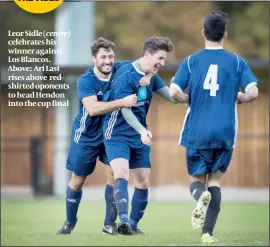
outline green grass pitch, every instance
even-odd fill
[[[189,202],[174,202],[176,203],[150,201],[144,217],[139,226],[148,236],[114,236],[102,235],[101,230],[103,223],[105,206],[105,202],[98,202],[82,201],[79,210],[78,216],[79,220],[75,230],[71,236],[55,236],[56,232],[62,224],[65,218],[65,201],[49,199],[27,200],[14,200],[8,199],[2,200],[1,225],[1,246],[68,246],[70,245],[77,246],[156,246],[160,245],[165,246],[201,246],[200,241],[200,232],[193,230],[190,223],[190,216],[195,203]],[[244,246],[269,246],[269,203],[234,203],[224,202],[222,206],[219,220],[216,226],[215,235],[220,241],[219,246],[237,245]]]

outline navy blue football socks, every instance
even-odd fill
[[[193,198],[194,198],[197,202],[203,192],[206,191],[205,185],[202,183],[198,181],[194,182],[193,181],[190,185],[190,192]]]
[[[132,208],[130,216],[130,222],[132,229],[137,229],[137,225],[139,221],[143,216],[148,203],[148,189],[141,189],[135,188],[132,200]]]
[[[105,189],[105,193],[106,211],[104,225],[114,225],[117,217],[117,211],[114,199],[113,190],[113,186],[107,184]]]
[[[119,217],[119,218],[121,222],[128,221],[128,199],[129,201],[128,194],[128,182],[127,180],[122,178],[119,178],[115,180],[114,191],[114,195],[115,203]]]
[[[69,186],[67,186],[66,195],[66,215],[68,223],[74,225],[77,223],[77,213],[78,209],[82,196],[82,190],[78,191],[76,191],[72,190]]]
[[[208,189],[211,194],[211,200],[207,211],[204,225],[202,231],[202,233],[208,233],[212,236],[215,225],[220,211],[221,199],[221,192],[220,187],[212,186],[213,187],[209,187]]]

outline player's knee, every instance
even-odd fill
[[[119,158],[112,160],[110,163],[114,176],[114,180],[121,178],[127,180],[129,179],[129,165],[128,160],[127,160],[123,158]]]
[[[150,185],[148,177],[139,181],[136,181],[135,179],[134,185],[136,188],[141,189],[145,189],[149,188]]]
[[[134,176],[134,183],[135,187],[141,189],[145,189],[149,188],[150,185],[149,178],[150,173],[150,169],[138,168],[137,170],[136,168],[133,174]]]
[[[107,184],[113,186],[114,186],[114,176],[110,176],[112,177],[108,177],[107,180]]]
[[[209,178],[208,183],[208,187],[220,187],[221,185],[219,180],[212,179],[210,180]]]
[[[221,178],[223,174],[224,173],[222,173],[218,171],[219,172],[209,174],[208,181],[208,187],[220,187],[221,185],[220,180],[221,182]]]
[[[85,182],[87,177],[85,176],[77,176],[74,174],[72,174],[71,180],[69,184],[69,186],[71,189],[76,191],[81,190]]]
[[[107,184],[112,185],[110,186],[114,186],[114,174],[112,169],[110,168],[108,168],[107,171]]]
[[[113,173],[114,173],[113,178],[114,176],[114,180],[115,180],[120,178],[128,180],[129,178],[129,168],[122,167],[121,169],[115,169]]]
[[[191,176],[190,177],[190,181],[191,183],[196,182],[200,182],[204,184],[205,184],[206,180],[206,175],[202,174],[201,175]]]

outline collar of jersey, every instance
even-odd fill
[[[222,46],[219,46],[215,47],[205,47],[205,49],[212,50],[216,50],[223,49],[223,47]]]
[[[145,73],[137,69],[137,68],[134,63],[134,61],[132,64],[136,71],[140,74],[145,75]]]
[[[95,70],[93,67],[93,72],[95,75],[99,80],[109,82],[112,74],[111,72],[110,75],[108,79],[99,78],[95,72]]]

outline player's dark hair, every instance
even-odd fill
[[[91,50],[92,56],[93,56],[97,57],[96,56],[99,51],[99,49],[103,48],[107,50],[108,50],[112,49],[114,52],[115,46],[114,42],[111,41],[101,37],[98,38],[98,39],[94,41],[94,42],[91,46]]]
[[[204,22],[204,30],[205,36],[207,40],[216,42],[221,41],[226,30],[227,20],[227,14],[221,11],[214,11],[207,15]]]
[[[145,40],[142,52],[142,56],[144,56],[146,51],[147,51],[151,54],[153,54],[160,50],[163,50],[167,52],[170,52],[174,50],[174,46],[170,39],[167,37],[152,37]]]

